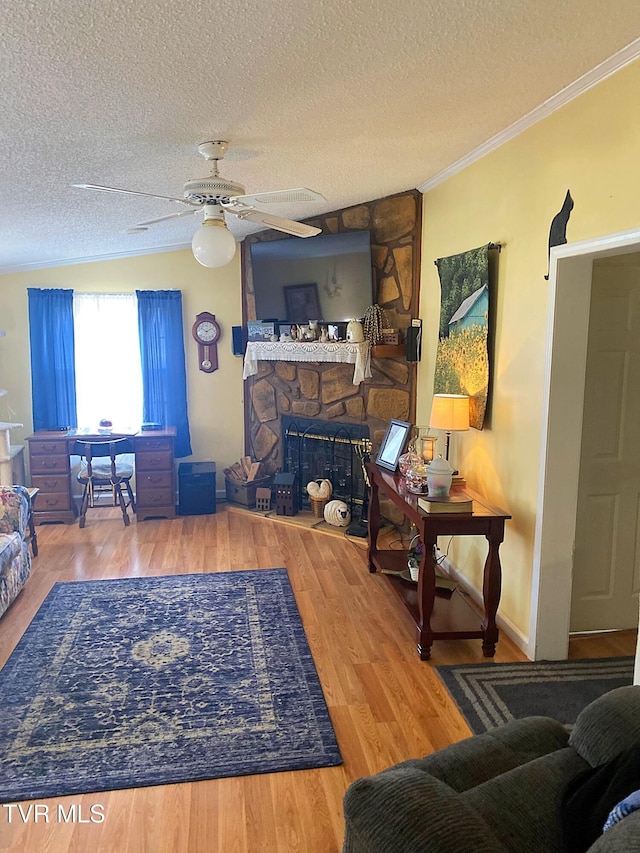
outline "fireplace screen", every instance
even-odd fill
[[[365,483],[360,454],[369,436],[369,430],[367,426],[282,416],[282,427],[285,470],[296,474],[299,503],[299,507],[309,509],[311,505],[305,486],[311,481],[317,479],[329,479],[333,487],[332,498],[343,500],[348,504],[353,517],[358,517],[365,497]]]

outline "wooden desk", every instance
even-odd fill
[[[383,470],[372,462],[368,466],[371,483],[371,494],[369,510],[369,570],[373,572],[384,569],[398,572],[407,568],[407,550],[378,550],[376,546],[380,523],[380,492],[389,498],[415,525],[424,547],[417,586],[395,575],[385,575],[415,620],[418,652],[422,660],[429,660],[433,641],[438,639],[481,638],[484,657],[494,657],[499,632],[495,622],[501,591],[501,571],[499,547],[504,537],[504,524],[511,516],[502,509],[488,505],[480,496],[465,488],[466,493],[474,500],[472,513],[451,513],[429,514],[418,508],[417,495],[408,492],[403,476]],[[489,544],[483,579],[484,619],[478,625],[478,615],[458,591],[449,599],[436,597],[434,550],[438,536],[485,535]]]
[[[136,514],[138,522],[153,517],[175,518],[175,467],[174,444],[176,432],[175,426],[164,430],[152,431],[141,431],[134,434],[118,433],[88,435],[76,430],[61,432],[39,431],[28,437],[31,483],[33,487],[39,489],[37,507],[34,511],[35,522],[74,522],[78,513],[72,495],[70,458],[75,440],[100,440],[125,437],[131,440],[135,456],[136,500]]]

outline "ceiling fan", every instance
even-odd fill
[[[191,209],[139,223],[129,229],[129,233],[141,232],[158,223],[204,211],[203,223],[194,236],[192,242],[192,250],[197,261],[204,266],[211,268],[224,266],[233,258],[236,248],[235,239],[226,227],[225,214],[229,213],[243,220],[251,221],[294,236],[306,238],[320,234],[322,229],[256,210],[255,204],[265,205],[279,203],[325,201],[324,197],[318,192],[305,188],[298,188],[247,195],[243,186],[221,176],[218,169],[218,162],[223,159],[228,149],[228,141],[217,140],[198,144],[198,152],[213,164],[211,174],[203,178],[190,180],[184,185],[183,199],[112,187],[90,184],[72,184],[76,188],[159,198],[185,205]]]

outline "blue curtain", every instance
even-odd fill
[[[28,288],[32,393],[33,430],[42,430],[77,426],[73,307],[73,290]]]
[[[138,315],[143,383],[143,417],[144,421],[176,426],[175,456],[182,457],[192,454],[187,408],[186,375],[182,312],[182,295],[180,291],[136,291],[138,303]]]

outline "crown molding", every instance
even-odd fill
[[[0,267],[0,275],[4,274],[37,270],[90,263],[156,254],[187,249],[191,249],[191,243],[171,245],[149,249],[143,249],[132,251],[105,254],[96,256],[53,260],[49,262],[38,262],[34,263]]]
[[[512,139],[590,89],[640,57],[640,37],[561,90],[524,116],[452,164],[417,186],[420,192],[425,193]]]

